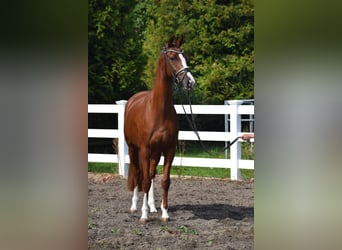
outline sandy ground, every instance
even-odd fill
[[[140,192],[137,213],[133,214],[129,212],[132,195],[126,188],[126,180],[116,175],[104,174],[96,174],[88,173],[88,249],[254,249],[254,181],[235,181],[205,178],[184,178],[172,177],[169,195],[169,210],[170,221],[165,223],[160,221],[161,212],[160,207],[161,199],[160,176],[156,175],[155,186],[155,196],[158,213],[149,214],[149,221],[145,224],[138,223],[141,215],[142,196]]]

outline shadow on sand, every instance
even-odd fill
[[[254,207],[237,207],[225,204],[213,204],[203,205],[182,205],[170,206],[169,209],[170,212],[176,212],[174,211],[184,210],[192,212],[194,216],[202,219],[209,220],[215,219],[220,220],[228,218],[236,220],[241,220],[245,218],[254,219]]]

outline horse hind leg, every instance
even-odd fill
[[[142,190],[144,194],[143,200],[143,204],[141,209],[142,213],[140,220],[141,223],[146,223],[148,219],[148,211],[149,213],[148,204],[148,194],[151,187],[151,181],[149,169],[150,156],[147,148],[142,147],[140,148],[139,157],[139,163],[142,174],[141,184]]]
[[[152,178],[151,182],[151,186],[148,194],[148,205],[150,209],[150,213],[156,213],[157,211],[156,207],[155,206],[154,189],[154,181]]]

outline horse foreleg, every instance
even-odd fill
[[[168,192],[170,185],[170,171],[172,162],[174,155],[174,153],[169,154],[171,155],[165,156],[164,163],[164,170],[163,177],[161,182],[163,191],[162,198],[161,209],[162,213],[161,220],[163,221],[167,221],[169,220],[169,216],[167,211],[168,209]]]
[[[142,209],[141,207],[142,215],[140,219],[141,224],[142,223],[146,223],[148,219],[148,193],[144,193],[143,202]]]
[[[165,199],[163,198],[161,205],[161,209],[162,213],[161,220],[163,221],[167,221],[169,220],[168,209],[167,198]],[[164,195],[163,196],[164,198]]]
[[[167,211],[168,209],[168,191],[170,184],[170,182],[169,177],[166,179],[163,178],[162,183],[163,192],[162,196],[161,209],[162,213],[161,220],[163,221],[167,221],[169,220],[169,216]]]
[[[140,222],[145,223],[148,219],[148,205],[149,195],[146,193],[144,193],[143,202],[142,209],[141,207],[142,215],[140,219]],[[138,186],[137,186],[134,188],[132,200],[132,205],[130,209],[131,213],[133,213],[137,211],[138,193]],[[152,189],[152,184],[151,187]]]

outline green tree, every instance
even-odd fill
[[[197,81],[197,86],[195,90],[195,100],[206,103],[221,103],[227,99],[254,98],[254,10],[251,1],[245,0],[226,1],[212,0],[179,0],[165,0],[159,1],[145,0],[145,4],[151,7],[145,9],[149,19],[145,21],[146,28],[144,34],[144,53],[148,59],[144,74],[144,81],[147,86],[151,86],[154,76],[156,60],[160,52],[161,46],[168,39],[171,34],[185,34],[185,42],[182,47],[191,57],[190,63],[191,69]]]
[[[156,63],[163,43],[167,41],[172,34],[178,36],[184,33],[185,41],[182,47],[189,54],[190,60],[189,65],[197,81],[194,98],[194,102],[209,103],[221,103],[227,99],[254,98],[254,8],[251,0],[143,0],[139,1],[131,0],[89,0],[89,36],[89,103],[111,103],[119,99],[127,99],[133,94],[153,85]]]
[[[195,68],[195,74],[201,83],[201,89],[205,101],[209,103],[222,103],[223,100],[230,99],[252,98],[254,95],[254,26],[253,18],[254,12],[250,1],[220,1],[222,4],[214,4],[215,1],[208,2],[194,5],[194,14],[200,18],[193,19],[197,28],[198,43],[192,46],[200,49],[195,52],[198,67]],[[209,10],[206,13],[205,9]]]
[[[147,86],[152,87],[156,68],[156,63],[160,53],[163,44],[168,41],[171,35],[179,36],[179,35],[183,34],[183,30],[181,26],[183,24],[182,20],[186,17],[186,12],[191,6],[189,1],[165,0],[160,1],[150,0],[144,0],[150,6],[146,10],[147,14],[150,18],[146,22],[146,26],[144,34],[144,38],[143,51],[144,55],[148,58],[147,64],[145,68],[144,75],[144,81]]]
[[[89,78],[88,93],[89,103],[114,103],[115,100],[128,98],[134,93],[146,88],[140,79],[146,60],[142,54],[142,42],[134,28],[133,10],[136,3],[134,0],[89,0],[88,17],[88,62]]]

